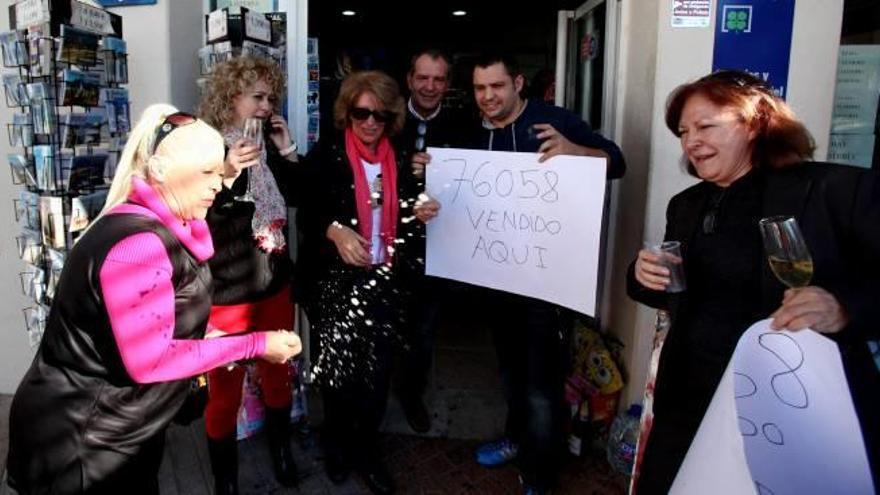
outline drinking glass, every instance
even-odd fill
[[[244,139],[251,141],[256,147],[262,148],[263,144],[263,120],[258,118],[248,118],[244,120],[243,135]]]
[[[255,146],[262,149],[264,145],[263,138],[263,119],[255,118],[246,118],[242,130],[244,139],[247,140]],[[246,189],[243,195],[235,198],[244,201],[252,201],[252,198],[250,188],[250,180],[248,180]]]
[[[648,247],[649,250],[660,256],[660,263],[669,270],[669,277],[670,281],[666,288],[665,292],[672,293],[676,293],[683,292],[686,288],[683,260],[681,250],[681,245],[679,241],[664,241],[662,243]]]
[[[771,268],[776,277],[784,284],[791,288],[805,287],[810,283],[813,273],[813,262],[807,246],[796,219],[791,216],[775,216],[761,219],[759,223],[766,255]]]

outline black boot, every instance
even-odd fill
[[[331,482],[337,485],[342,483],[347,480],[350,472],[350,468],[342,455],[336,452],[325,452],[325,468],[327,475]]]
[[[290,408],[276,409],[266,407],[265,411],[266,423],[266,435],[268,442],[275,475],[278,482],[285,487],[289,487],[295,485],[297,481],[297,468],[293,459],[290,444]]]
[[[376,495],[390,495],[394,493],[395,489],[394,482],[385,465],[377,456],[372,458],[364,460],[359,470],[363,480],[372,493]]]
[[[226,438],[219,440],[214,440],[209,437],[207,441],[209,456],[215,483],[215,495],[238,495],[239,491],[238,486],[238,463],[237,438],[234,434]]]
[[[401,396],[401,405],[408,423],[414,432],[419,433],[425,433],[429,431],[431,427],[431,418],[423,399],[417,395]]]

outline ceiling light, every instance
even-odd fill
[[[356,15],[356,12],[352,10],[346,10],[342,11],[342,13],[343,16],[352,16]]]
[[[452,14],[454,16],[459,17],[467,15],[467,12],[463,10],[455,10],[457,11],[453,11]]]

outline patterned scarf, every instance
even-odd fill
[[[265,143],[260,153],[259,163],[247,169],[248,182],[246,194],[236,200],[254,202],[255,210],[251,224],[254,239],[258,247],[265,252],[280,252],[285,249],[286,243],[283,230],[287,224],[287,206],[270,169],[267,164],[267,156]],[[231,148],[237,142],[243,138],[243,131],[238,128],[227,129],[223,136],[227,147]]]
[[[390,264],[396,235],[398,211],[396,156],[389,140],[386,136],[381,137],[375,155],[355,135],[350,128],[345,128],[345,141],[346,153],[353,173],[358,222],[359,234],[366,239],[372,239],[372,218],[370,192],[362,161],[381,164],[383,202],[381,208],[380,236],[387,255],[386,262]]]

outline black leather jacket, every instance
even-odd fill
[[[25,494],[62,494],[87,492],[91,487],[127,467],[147,442],[162,434],[185,399],[189,386],[189,379],[141,385],[134,382],[124,368],[103,301],[99,276],[103,261],[113,246],[126,237],[139,232],[156,232],[166,246],[172,265],[175,290],[175,339],[202,338],[210,308],[210,272],[206,264],[199,264],[175,237],[159,221],[138,215],[115,214],[103,217],[78,242],[70,253],[60,280],[41,345],[14,398],[10,416],[10,451],[7,465],[10,485]]]

